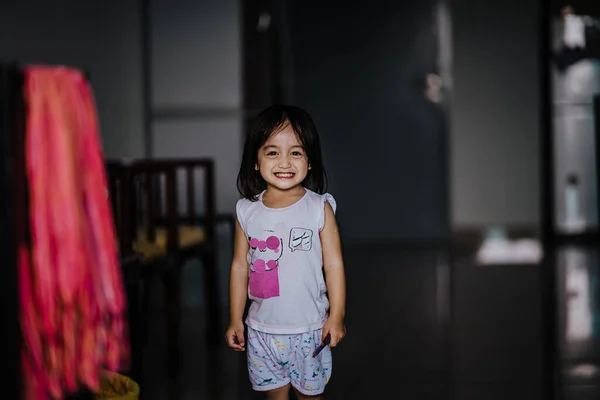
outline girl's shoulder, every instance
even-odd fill
[[[247,228],[246,224],[247,216],[252,213],[252,208],[257,206],[258,202],[249,200],[250,199],[242,198],[237,201],[236,206],[236,216],[239,223],[242,228],[245,232]]]
[[[318,209],[321,216],[324,215],[325,209],[325,203],[329,203],[335,214],[337,207],[337,202],[331,193],[326,193],[320,194],[307,189],[308,194],[308,198],[311,204]]]
[[[325,204],[329,203],[335,215],[337,207],[337,203],[334,197],[329,193],[325,193],[321,194],[311,191],[307,189],[307,193],[308,201],[310,205],[311,214],[316,216],[319,232],[323,229],[325,221]]]
[[[335,212],[337,207],[337,203],[333,195],[329,193],[320,194],[307,189],[308,195],[309,200],[314,203],[320,208],[324,207],[325,203],[329,203]]]
[[[330,193],[326,193],[320,194],[308,189],[306,189],[305,199],[302,199],[307,201],[309,208],[316,207],[320,209],[324,209],[325,203],[329,203],[335,213],[337,206],[337,202],[334,197]],[[258,208],[261,204],[260,198],[255,201],[246,198],[242,198],[237,201],[236,206],[236,212],[239,217],[244,215],[253,208]]]
[[[243,214],[251,207],[257,203],[256,201],[252,201],[246,198],[242,198],[237,201],[236,206],[236,213],[239,215]]]

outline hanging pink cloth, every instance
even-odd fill
[[[93,94],[87,81],[79,71],[63,67],[36,67],[25,69],[25,98],[27,109],[25,152],[29,200],[30,244],[22,243],[19,249],[19,276],[21,288],[21,322],[24,338],[23,361],[26,400],[60,399],[84,386],[98,390],[100,371],[104,368],[116,371],[129,355],[124,322],[125,298],[118,259],[113,219],[106,193],[106,176]]]

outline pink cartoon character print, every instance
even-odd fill
[[[275,236],[270,236],[265,240],[261,240],[257,238],[249,238],[249,242],[251,250],[249,264],[250,271],[249,280],[249,289],[250,295],[256,298],[266,299],[280,296],[279,287],[278,269],[279,265],[278,262],[283,252],[283,240]]]

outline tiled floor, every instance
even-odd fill
[[[348,336],[334,354],[334,372],[326,394],[329,399],[394,399],[521,400],[548,400],[552,384],[544,373],[549,358],[544,346],[544,327],[541,270],[552,266],[476,266],[469,259],[451,260],[446,251],[429,248],[414,249],[380,244],[380,246],[353,246],[344,251],[348,283],[347,320]],[[186,310],[184,316],[182,340],[184,348],[183,372],[178,382],[169,382],[164,371],[164,340],[159,301],[154,304],[150,343],[147,350],[145,373],[142,389],[145,399],[219,400],[260,398],[253,393],[248,382],[244,355],[230,351],[225,346],[207,347],[203,340],[205,329],[218,329],[222,332],[225,327],[206,326],[202,309],[200,264],[189,263],[184,277]],[[600,267],[596,253],[579,256],[579,261],[560,262],[558,268],[558,320],[562,327],[570,320],[570,336],[579,338],[575,344],[560,340],[561,358],[568,369],[561,367],[561,379],[557,386],[566,400],[598,399],[597,373],[600,319],[598,312]],[[224,248],[221,255],[222,283],[224,301],[230,249]],[[570,285],[568,297],[565,290],[567,281]]]

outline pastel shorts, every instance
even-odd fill
[[[322,394],[331,376],[332,370],[332,358],[331,349],[327,346],[321,351],[317,357],[313,359],[313,351],[320,345],[322,338],[322,330],[317,330],[301,334],[291,335],[282,335],[259,332],[248,327],[247,354],[250,380],[255,391],[268,391],[286,386],[290,384],[301,393],[308,396],[313,396]]]

